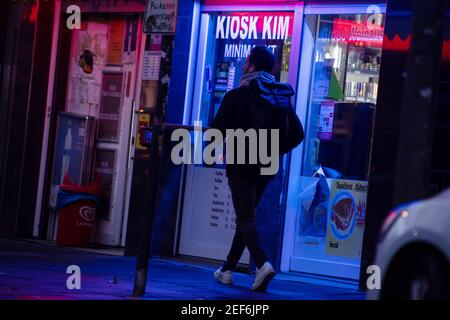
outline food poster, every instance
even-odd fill
[[[67,102],[66,111],[72,112],[85,115],[97,116],[100,102],[100,88],[102,73],[107,53],[107,42],[108,24],[92,22],[86,22],[81,30],[75,30],[71,52],[71,63],[69,77]],[[92,61],[84,61],[88,66],[83,68],[81,63],[85,56],[92,59]]]
[[[339,180],[332,180],[328,211],[327,235],[326,248],[327,255],[334,256],[339,256],[349,258],[360,258],[365,224],[365,215],[368,186],[368,182],[361,181]]]

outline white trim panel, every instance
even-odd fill
[[[50,125],[51,115],[52,117],[54,87],[58,46],[61,11],[61,0],[56,0],[54,6],[54,21],[52,35],[52,44],[50,65],[46,103],[46,112],[42,144],[39,175],[34,220],[33,234],[34,238],[39,236],[39,226],[41,221],[42,207],[44,191],[44,183],[46,175],[46,166],[48,149]]]

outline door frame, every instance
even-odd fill
[[[135,133],[132,131],[137,120],[135,116],[136,106],[140,96],[140,87],[142,75],[141,68],[143,61],[143,56],[142,52],[145,48],[145,34],[140,32],[142,29],[142,16],[138,15],[135,58],[133,64],[124,64],[120,67],[106,65],[103,74],[108,73],[123,73],[123,87],[121,101],[121,109],[119,124],[119,139],[118,143],[103,142],[97,142],[96,149],[113,150],[116,152],[115,157],[115,166],[113,178],[110,208],[110,216],[111,220],[98,220],[94,238],[96,242],[107,245],[118,246],[124,246],[126,238],[126,226],[128,219],[128,212],[131,189],[131,184],[133,165],[132,157],[135,151],[133,141],[135,141]],[[129,90],[129,96],[126,95]]]
[[[312,61],[315,49],[315,43],[317,32],[317,16],[325,14],[367,14],[367,9],[372,4],[364,3],[363,4],[331,5],[305,5],[304,14],[304,22],[302,40],[301,57],[299,63],[299,80],[297,84],[296,92],[301,92],[305,93],[296,96],[296,110],[302,123],[305,128],[305,134],[308,134],[307,130],[309,114],[310,110],[309,106],[312,87],[311,83],[314,75],[313,61]],[[300,174],[303,168],[303,163],[305,146],[303,143],[301,148],[298,148],[293,151],[289,170],[288,189],[285,220],[280,269],[282,272],[302,274],[300,271],[291,271],[291,259],[295,241],[295,232],[297,215],[298,191],[301,187]],[[381,10],[381,14],[386,14],[386,4],[379,3],[375,3]],[[309,30],[306,24],[314,25],[314,30]],[[316,276],[332,277],[330,276],[322,275],[318,273]],[[331,262],[324,261],[326,265]],[[357,272],[359,276],[359,266]],[[304,258],[306,263],[308,259]],[[305,87],[301,88],[302,84]]]
[[[134,98],[132,102],[132,106],[130,118],[130,126],[131,124],[129,139],[129,143],[127,155],[128,155],[127,162],[126,183],[124,203],[123,208],[124,211],[122,224],[120,245],[125,247],[129,213],[130,201],[134,164],[134,160],[137,137],[136,127],[137,129],[138,119],[137,115],[139,111],[139,104],[141,92],[142,74],[144,59],[144,53],[146,44],[147,34],[142,32],[140,37],[137,37],[136,52],[136,73],[134,79],[134,89],[130,92],[134,92]],[[138,33],[142,28],[143,21],[141,17],[138,21]]]
[[[52,37],[53,41],[51,50],[50,67],[46,104],[46,112],[42,142],[39,174],[34,218],[33,235],[35,237],[39,237],[42,214],[43,203],[45,202],[45,183],[47,167],[47,163],[49,154],[50,124],[54,108],[54,95],[56,71],[57,56],[58,52],[61,17],[61,0],[56,0],[54,10],[54,23],[52,33]]]
[[[304,11],[305,6],[303,2],[281,5],[205,5],[201,7],[195,28],[196,32],[191,35],[191,43],[198,43],[198,47],[190,52],[190,61],[195,60],[195,76],[188,83],[192,89],[192,96],[189,102],[185,104],[185,111],[184,124],[190,124],[199,119],[200,115],[201,97],[202,97],[204,72],[206,56],[206,36],[209,25],[209,12],[227,12],[234,11],[238,12],[285,11],[290,11],[294,13],[291,53],[288,79],[293,87],[298,87],[298,75],[300,52],[301,46]],[[177,240],[174,249],[174,254],[179,254],[183,237],[183,222],[186,218],[186,211],[192,207],[192,202],[189,196],[193,191],[194,165],[185,165],[183,168],[183,177],[180,183],[180,190],[185,190],[180,198],[180,204],[177,215]]]
[[[118,186],[117,181],[120,180],[121,192],[114,192],[122,195],[122,200],[117,203],[122,213],[120,220],[113,229],[113,234],[107,237],[111,245],[124,245],[126,237],[126,225],[128,218],[129,197],[131,189],[131,175],[133,168],[132,157],[134,153],[133,136],[131,132],[134,115],[135,101],[139,101],[140,91],[141,68],[143,63],[143,54],[141,54],[145,47],[145,34],[141,33],[142,23],[141,9],[137,8],[131,12],[113,11],[107,12],[109,16],[126,18],[128,13],[135,15],[137,19],[136,56],[133,64],[125,64],[121,66],[110,66],[106,65],[102,73],[112,73],[119,72],[123,74],[121,105],[122,109],[119,120],[119,141],[116,148],[110,147],[112,143],[96,141],[95,150],[99,149],[112,150],[116,151],[115,164],[122,166],[122,180],[117,177],[113,177],[111,204],[113,200],[114,189]],[[46,165],[49,159],[49,142],[52,137],[50,131],[50,116],[54,111],[54,91],[56,87],[54,72],[50,72],[47,97],[46,117],[45,121],[41,155],[41,160],[34,221],[33,236],[39,237],[42,227],[43,210],[47,195],[45,181],[48,169]],[[62,11],[65,5],[59,0],[55,1],[55,20],[53,28],[53,42],[52,46],[50,70],[54,70],[60,58],[58,56],[59,36],[62,31]],[[57,219],[52,222],[50,218],[46,238],[54,240],[56,235],[55,230]],[[128,77],[128,72],[132,72],[129,87],[129,97],[126,97]],[[97,225],[96,231],[106,228],[101,223]],[[87,10],[88,13],[98,14],[96,10]],[[100,238],[94,235],[95,241]],[[120,151],[126,148],[126,153]],[[72,40],[70,46],[74,45]]]

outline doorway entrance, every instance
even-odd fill
[[[130,164],[131,135],[135,102],[138,96],[138,67],[140,63],[142,36],[141,32],[142,20],[139,15],[124,15],[112,14],[106,17],[94,15],[84,17],[81,29],[72,31],[66,95],[64,112],[74,117],[84,117],[95,120],[95,130],[86,130],[82,127],[72,129],[73,122],[69,121],[70,130],[62,143],[64,151],[64,166],[53,154],[51,178],[46,204],[49,214],[49,222],[47,238],[56,239],[57,216],[55,208],[58,189],[64,175],[68,174],[69,178],[78,184],[87,184],[98,178],[100,182],[100,199],[101,205],[97,213],[97,222],[93,242],[98,244],[116,246],[123,245],[125,225],[127,218],[127,203],[130,189],[129,178],[132,168]],[[72,171],[85,171],[90,173],[82,179],[69,174],[78,154],[93,154],[83,164]],[[91,135],[88,140],[94,140],[92,146],[79,142],[87,135]],[[59,129],[62,124],[58,123]]]

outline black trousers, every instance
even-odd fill
[[[256,178],[237,178],[229,177],[228,181],[231,192],[233,204],[236,216],[236,229],[232,244],[226,261],[221,271],[234,270],[244,251],[246,246],[249,250],[250,254],[257,268],[261,268],[268,259],[267,255],[261,247],[258,233],[256,225],[256,208],[261,197],[267,185],[270,180],[263,176]]]

